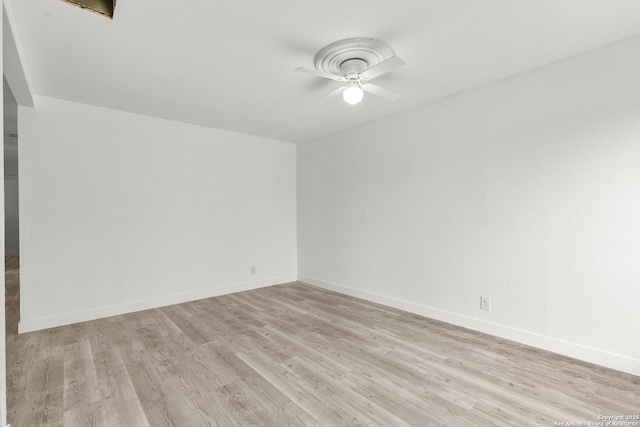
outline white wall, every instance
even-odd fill
[[[296,221],[295,144],[212,129],[37,96],[36,109],[19,106],[20,155],[19,162],[21,228],[21,332],[289,281],[296,279]],[[250,275],[250,266],[257,266],[257,275]]]
[[[640,162],[640,36],[615,44],[305,144],[298,147],[298,272],[301,280],[517,340],[640,375]],[[492,312],[480,311],[479,296],[492,297]]]

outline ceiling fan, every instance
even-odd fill
[[[352,105],[362,102],[364,91],[392,101],[398,99],[401,95],[395,92],[368,82],[370,80],[406,65],[404,61],[395,55],[392,49],[382,41],[370,38],[350,38],[333,43],[320,50],[314,59],[315,70],[311,70],[297,67],[296,71],[345,83],[346,84],[330,92],[317,100],[317,102],[342,92],[344,101]]]

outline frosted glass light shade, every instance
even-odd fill
[[[349,85],[343,92],[343,100],[349,104],[354,105],[362,101],[363,97],[363,90],[359,86],[353,85]]]

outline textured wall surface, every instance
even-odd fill
[[[293,144],[41,97],[35,109],[19,107],[20,138],[21,280],[21,330],[35,329],[214,295],[221,293],[296,280],[296,148]],[[256,275],[251,275],[251,266],[256,266]]]
[[[452,315],[470,325],[493,324],[573,345],[597,350],[601,355],[616,354],[640,371],[640,329],[629,325],[640,325],[640,264],[637,257],[640,252],[640,69],[640,37],[635,37],[376,121],[298,147],[298,220],[299,276],[304,280],[367,297],[412,304]],[[492,297],[492,312],[480,311],[479,296]]]

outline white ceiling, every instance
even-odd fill
[[[396,112],[640,33],[640,1],[636,0],[191,0],[187,1],[119,0],[113,22],[58,0],[7,0],[35,94],[294,142],[302,142]],[[368,94],[360,105],[350,107],[337,97],[318,104],[314,101],[340,84],[293,71],[298,67],[313,68],[313,55],[326,44],[348,37],[373,37],[385,40],[408,65],[377,79],[376,83],[405,95],[393,104]]]

